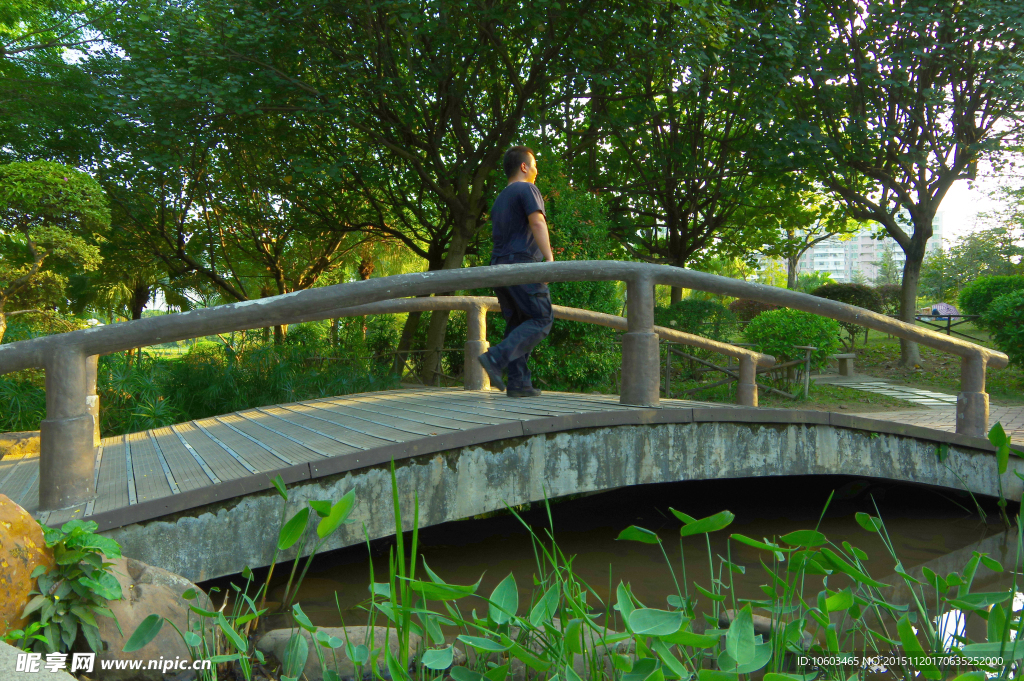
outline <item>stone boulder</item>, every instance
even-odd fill
[[[42,678],[52,681],[75,681],[74,677],[65,671],[49,672],[41,663],[38,671],[34,673],[16,671],[18,654],[24,652],[0,640],[0,678],[4,681],[38,681]],[[41,662],[46,662],[44,656]]]
[[[283,662],[285,651],[292,634],[298,631],[305,637],[308,647],[308,655],[303,673],[308,681],[322,681],[323,676],[318,657],[315,651],[312,635],[305,630],[277,629],[267,633],[257,642],[257,647],[268,659],[272,657],[279,662]],[[390,678],[383,655],[386,633],[388,647],[397,659],[400,646],[400,642],[394,629],[389,629],[379,626],[374,628],[374,644],[372,648],[383,652],[377,659],[378,669],[385,678]],[[355,680],[355,666],[345,653],[343,647],[332,652],[329,648],[321,647],[324,653],[325,662],[329,669],[336,671],[343,681]],[[349,627],[322,627],[317,630],[344,641],[347,633],[348,639],[354,645],[365,644],[370,627],[360,626]],[[420,636],[410,633],[408,654],[411,661],[420,644]],[[364,676],[368,675],[368,670],[364,670]]]
[[[41,527],[29,513],[5,496],[0,495],[0,634],[12,629],[23,629],[27,623],[19,617],[29,600],[29,592],[36,587],[36,582],[30,576],[33,570],[41,564],[51,569],[54,565],[52,552],[46,548]]]
[[[16,432],[0,433],[0,459],[9,458],[11,459],[29,456],[38,456],[39,452],[39,431],[28,431],[24,432]]]
[[[113,620],[107,617],[97,617],[103,649],[97,656],[97,667],[101,659],[137,660],[191,658],[187,646],[169,622],[182,631],[188,631],[190,615],[194,626],[198,621],[198,616],[189,610],[190,603],[181,597],[186,590],[195,589],[200,596],[192,603],[203,609],[212,609],[210,602],[203,591],[186,579],[163,569],[129,558],[115,560],[111,569],[121,585],[123,598],[109,603],[123,633],[119,632]],[[142,649],[129,653],[122,652],[124,645],[142,621],[151,614],[158,614],[166,620],[158,635]],[[103,681],[165,681],[165,675],[158,670],[125,671],[106,671]]]

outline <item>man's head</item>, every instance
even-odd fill
[[[533,183],[538,175],[535,153],[529,148],[524,146],[513,146],[504,154],[503,166],[509,181],[525,181]]]

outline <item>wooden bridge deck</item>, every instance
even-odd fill
[[[350,464],[368,460],[365,453],[430,438],[498,426],[558,417],[618,411],[626,412],[644,409],[620,404],[616,395],[579,394],[547,392],[539,398],[509,399],[503,393],[427,388],[366,393],[257,408],[128,435],[105,438],[98,450],[95,478],[96,498],[86,504],[55,512],[38,512],[39,457],[0,460],[0,491],[53,527],[73,518],[105,515],[176,495],[258,477],[264,490],[267,479],[283,469],[311,468],[329,459],[350,458]],[[733,409],[727,405],[667,399],[661,401],[661,409],[705,407]]]

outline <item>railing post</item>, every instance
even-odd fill
[[[961,357],[961,390],[957,397],[956,432],[975,437],[986,437],[989,412],[989,397],[985,390],[986,357],[977,353],[967,357]]]
[[[86,358],[86,402],[87,410],[93,418],[93,447],[99,447],[101,442],[100,421],[100,399],[97,393],[98,361],[98,355],[91,355]]]
[[[490,390],[489,378],[477,360],[477,358],[488,350],[489,344],[486,338],[486,308],[482,305],[472,305],[467,311],[467,338],[464,351],[464,390]]]
[[[51,510],[69,507],[85,501],[93,496],[95,421],[87,406],[88,382],[87,356],[79,349],[71,347],[53,350],[45,362],[46,418],[40,424],[40,458],[39,501],[41,510]]]
[[[737,392],[737,403],[741,405],[754,407],[758,406],[758,392],[756,380],[757,364],[754,358],[750,356],[743,356],[739,361]]]
[[[658,406],[660,402],[659,392],[660,374],[659,338],[654,329],[654,284],[650,277],[640,277],[627,282],[627,331],[622,340],[622,354],[620,403],[644,406]]]

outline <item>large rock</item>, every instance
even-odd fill
[[[37,584],[30,576],[36,566],[45,565],[48,569],[54,566],[52,552],[46,548],[41,527],[24,509],[4,496],[0,494],[0,635],[10,629],[23,629],[27,623],[19,617],[29,599],[29,593]]]
[[[0,433],[0,459],[9,458],[9,459],[20,458],[28,456],[38,456],[40,437],[39,431],[27,431],[25,432],[16,432]]]
[[[50,672],[42,665],[45,661],[45,655],[43,656],[38,669],[35,673],[16,671],[18,654],[24,652],[0,640],[0,678],[4,681],[38,681],[42,678],[48,681],[75,681],[74,677],[65,671]]]
[[[295,629],[279,629],[268,632],[257,642],[257,647],[265,656],[274,658],[279,662],[283,662],[286,647]],[[334,656],[329,648],[322,648],[328,668],[336,671],[343,681],[349,681],[355,678],[355,666],[345,653],[343,648],[336,650]],[[344,641],[347,633],[348,639],[354,645],[364,644],[367,640],[369,626],[351,626],[334,628],[322,627],[317,630]],[[313,637],[306,630],[298,630],[306,639],[309,651],[304,670],[305,677],[310,681],[322,681],[323,677],[319,661],[314,648]],[[389,648],[397,660],[400,642],[394,629],[389,629],[379,626],[374,628],[374,643],[372,649],[383,651],[386,633]],[[420,643],[420,636],[410,633],[408,654],[411,661]],[[382,653],[377,660],[378,668],[383,676],[390,678]],[[368,670],[364,668],[364,676],[369,677]]]
[[[193,604],[204,609],[212,609],[204,592],[186,579],[161,568],[152,566],[130,558],[123,558],[113,562],[112,570],[121,585],[123,598],[108,604],[115,615],[123,633],[119,633],[114,621],[107,617],[98,617],[99,630],[104,649],[97,657],[97,667],[100,659],[140,660],[181,658],[190,659],[188,648],[177,632],[167,622],[173,623],[182,632],[189,630],[189,602],[184,600],[181,595],[188,589],[195,589],[200,597]],[[123,652],[124,644],[143,620],[151,614],[158,614],[166,620],[158,635],[145,647],[130,653]],[[158,670],[105,671],[104,681],[165,681],[165,675]],[[192,624],[198,623],[198,615],[192,614]]]

